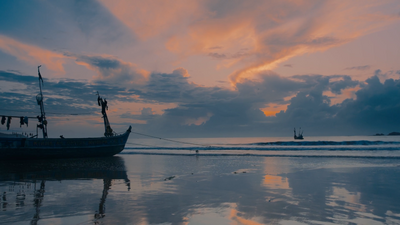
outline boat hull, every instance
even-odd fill
[[[42,138],[0,137],[0,160],[17,159],[33,159],[56,158],[74,158],[97,157],[103,157],[112,156],[121,152],[124,148],[132,128],[129,128],[124,134],[110,137],[88,138]]]

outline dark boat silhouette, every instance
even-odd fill
[[[298,134],[296,134],[296,130],[294,127],[294,139],[298,139],[301,140],[305,138],[303,136],[303,132],[300,127]]]
[[[61,135],[60,138],[48,138],[47,131],[47,122],[44,109],[42,89],[43,80],[39,70],[40,66],[38,68],[40,94],[39,93],[36,97],[37,102],[40,107],[41,115],[37,117],[39,123],[37,126],[36,132],[41,128],[43,137],[38,139],[38,134],[29,137],[24,135],[4,136],[0,137],[0,160],[15,159],[32,159],[37,158],[41,159],[46,158],[70,158],[93,157],[99,157],[112,156],[121,152],[124,148],[131,131],[131,125],[128,130],[122,134],[115,133],[111,128],[106,112],[108,108],[106,99],[101,98],[97,91],[98,99],[98,105],[102,107],[102,113],[104,121],[105,132],[103,137],[73,138],[65,138]]]

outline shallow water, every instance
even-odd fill
[[[122,154],[111,158],[56,160],[43,160],[28,162],[5,162],[0,165],[0,193],[6,192],[2,197],[0,208],[0,224],[400,224],[400,193],[397,189],[400,185],[400,160],[396,158],[271,157],[249,156],[160,155]]]

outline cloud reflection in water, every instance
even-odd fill
[[[201,157],[183,156],[126,155],[107,160],[101,159],[92,159],[88,161],[54,162],[44,162],[35,170],[28,166],[30,171],[18,171],[16,166],[0,167],[0,191],[5,191],[8,202],[6,206],[2,205],[0,220],[12,223],[31,220],[35,213],[32,189],[24,189],[27,196],[24,204],[17,207],[14,200],[19,185],[14,185],[14,190],[8,189],[13,184],[28,184],[27,178],[34,176],[45,180],[45,189],[41,203],[39,224],[69,223],[134,224],[244,224],[248,225],[265,224],[304,224],[315,223],[334,224],[338,223],[379,224],[400,223],[399,194],[396,187],[400,185],[397,159],[376,159],[286,158],[200,156]],[[82,163],[91,166],[77,168]],[[64,171],[64,177],[59,176],[60,172],[53,171]],[[94,177],[82,177],[83,173]],[[45,170],[51,168],[45,164],[53,165],[51,170]],[[126,188],[129,183],[131,189]]]

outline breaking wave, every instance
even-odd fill
[[[248,145],[258,145],[263,146],[267,145],[274,146],[325,146],[329,145],[334,146],[344,146],[342,145],[358,146],[363,145],[361,146],[376,145],[399,145],[400,143],[400,142],[390,141],[391,142],[385,141],[375,141],[359,140],[357,141],[287,141],[267,142],[251,143]]]
[[[211,145],[203,144],[194,146],[184,147],[170,147],[154,146],[148,145],[142,146],[139,144],[127,144],[126,149],[147,149],[182,150],[261,150],[259,151],[266,150],[323,150],[377,150],[381,149],[392,150],[400,150],[400,142],[394,141],[374,141],[361,140],[357,141],[287,141],[265,142],[250,143],[238,144],[209,144]],[[135,146],[140,145],[137,147]]]
[[[197,150],[208,151],[213,151],[217,150],[221,151],[228,150],[237,150],[268,151],[307,151],[311,150],[334,151],[367,151],[382,150],[386,150],[391,151],[400,150],[400,146],[386,147],[377,146],[361,147],[357,148],[351,147],[339,147],[341,148],[333,147],[323,147],[301,148],[292,148],[288,147],[282,148],[273,148],[275,147],[267,148],[262,148],[240,147],[217,147],[211,146],[213,147],[125,147],[125,149],[132,150],[182,150],[193,151]]]
[[[318,154],[265,154],[243,153],[214,153],[189,153],[167,152],[157,152],[135,151],[124,151],[118,154],[131,155],[156,155],[179,156],[246,156],[269,157],[293,157],[298,158],[302,157],[315,158],[355,158],[378,159],[400,159],[400,154],[392,155],[371,155],[367,154],[353,155],[338,154],[334,155]]]
[[[348,158],[385,158],[400,159],[400,141],[380,141],[358,140],[356,141],[287,141],[261,142],[237,144],[214,144],[208,145],[204,144],[195,146],[176,146],[168,147],[147,145],[143,146],[133,143],[127,144],[124,151],[119,154],[174,155],[183,155],[188,156],[192,155],[211,156],[254,156],[277,157],[325,157]]]

